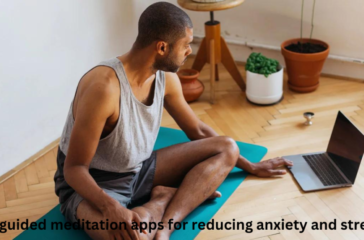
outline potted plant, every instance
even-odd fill
[[[182,69],[177,72],[177,74],[181,82],[183,94],[186,101],[188,102],[192,102],[196,100],[200,97],[204,90],[204,86],[202,82],[198,79],[199,73],[200,75],[199,71],[192,69]]]
[[[277,103],[281,101],[283,97],[283,68],[277,60],[267,58],[260,53],[253,52],[250,55],[245,66],[246,72],[246,94],[248,101],[260,105],[272,105]]]
[[[303,12],[304,0],[302,0],[301,19],[301,34],[300,38],[292,39],[286,41],[281,44],[281,51],[285,60],[288,77],[288,85],[291,90],[298,92],[311,92],[317,89],[319,85],[319,77],[325,61],[329,53],[330,47],[326,42],[316,39],[312,39],[312,35],[314,26],[313,24],[315,4],[315,0],[313,2],[310,38],[302,38]]]

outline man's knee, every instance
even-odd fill
[[[220,136],[219,143],[222,148],[222,152],[227,155],[227,159],[226,157],[227,164],[235,166],[240,153],[239,147],[237,145],[234,139],[231,138],[226,136]]]

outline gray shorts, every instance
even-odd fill
[[[125,173],[116,179],[108,180],[95,181],[108,195],[119,202],[122,206],[130,208],[134,205],[139,205],[149,200],[150,198],[156,166],[156,151],[153,151],[150,157],[144,161],[141,170],[137,173]],[[77,192],[73,191],[69,195],[66,200],[61,199],[64,194],[60,193],[65,190],[64,186],[65,182],[60,182],[59,172],[56,180],[57,172],[54,179],[56,184],[56,193],[59,195],[61,204],[61,212],[69,222],[77,222],[77,208],[79,204],[83,199]],[[59,151],[57,158],[62,158],[63,156],[60,157],[63,153]],[[68,189],[64,192],[70,191]]]

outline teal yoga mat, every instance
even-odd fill
[[[192,230],[192,222],[202,222],[206,223],[210,221],[215,214],[245,178],[248,174],[238,168],[234,168],[218,189],[222,194],[222,197],[214,200],[210,200],[203,203],[185,218],[182,222],[187,222],[185,230],[175,230],[171,237],[172,240],[185,240],[194,239],[200,231],[198,228]],[[35,230],[29,229],[20,234],[16,239],[19,240],[61,240],[65,239],[70,240],[75,240],[90,239],[84,231],[72,229],[70,230],[51,230],[51,222],[61,222],[63,226],[66,221],[62,214],[60,212],[60,205],[58,205],[36,222],[41,223],[39,222],[45,223],[45,231],[38,228]],[[189,141],[183,131],[161,127],[154,149],[158,149],[180,143]],[[252,162],[258,162],[263,158],[267,151],[266,147],[239,142],[237,142],[241,154]]]

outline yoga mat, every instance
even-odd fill
[[[203,203],[186,217],[182,222],[188,222],[185,230],[178,230],[174,231],[171,237],[171,240],[185,240],[194,239],[201,230],[197,229],[192,230],[192,222],[202,222],[206,223],[210,221],[215,214],[231,195],[240,184],[246,177],[247,173],[235,167],[230,173],[226,179],[217,190],[222,193],[222,197],[213,200],[209,200]],[[29,229],[23,232],[15,239],[20,240],[61,240],[65,239],[70,240],[75,240],[90,239],[86,233],[82,230],[77,230],[73,229],[69,230],[51,230],[51,222],[60,222],[63,226],[67,221],[61,213],[59,203],[57,206],[36,222],[45,222],[45,230],[37,229],[35,230]],[[161,127],[159,133],[154,149],[160,149],[172,145],[189,141],[183,131]],[[247,143],[237,142],[241,154],[250,161],[255,163],[260,161],[263,158],[267,151],[265,147]]]

